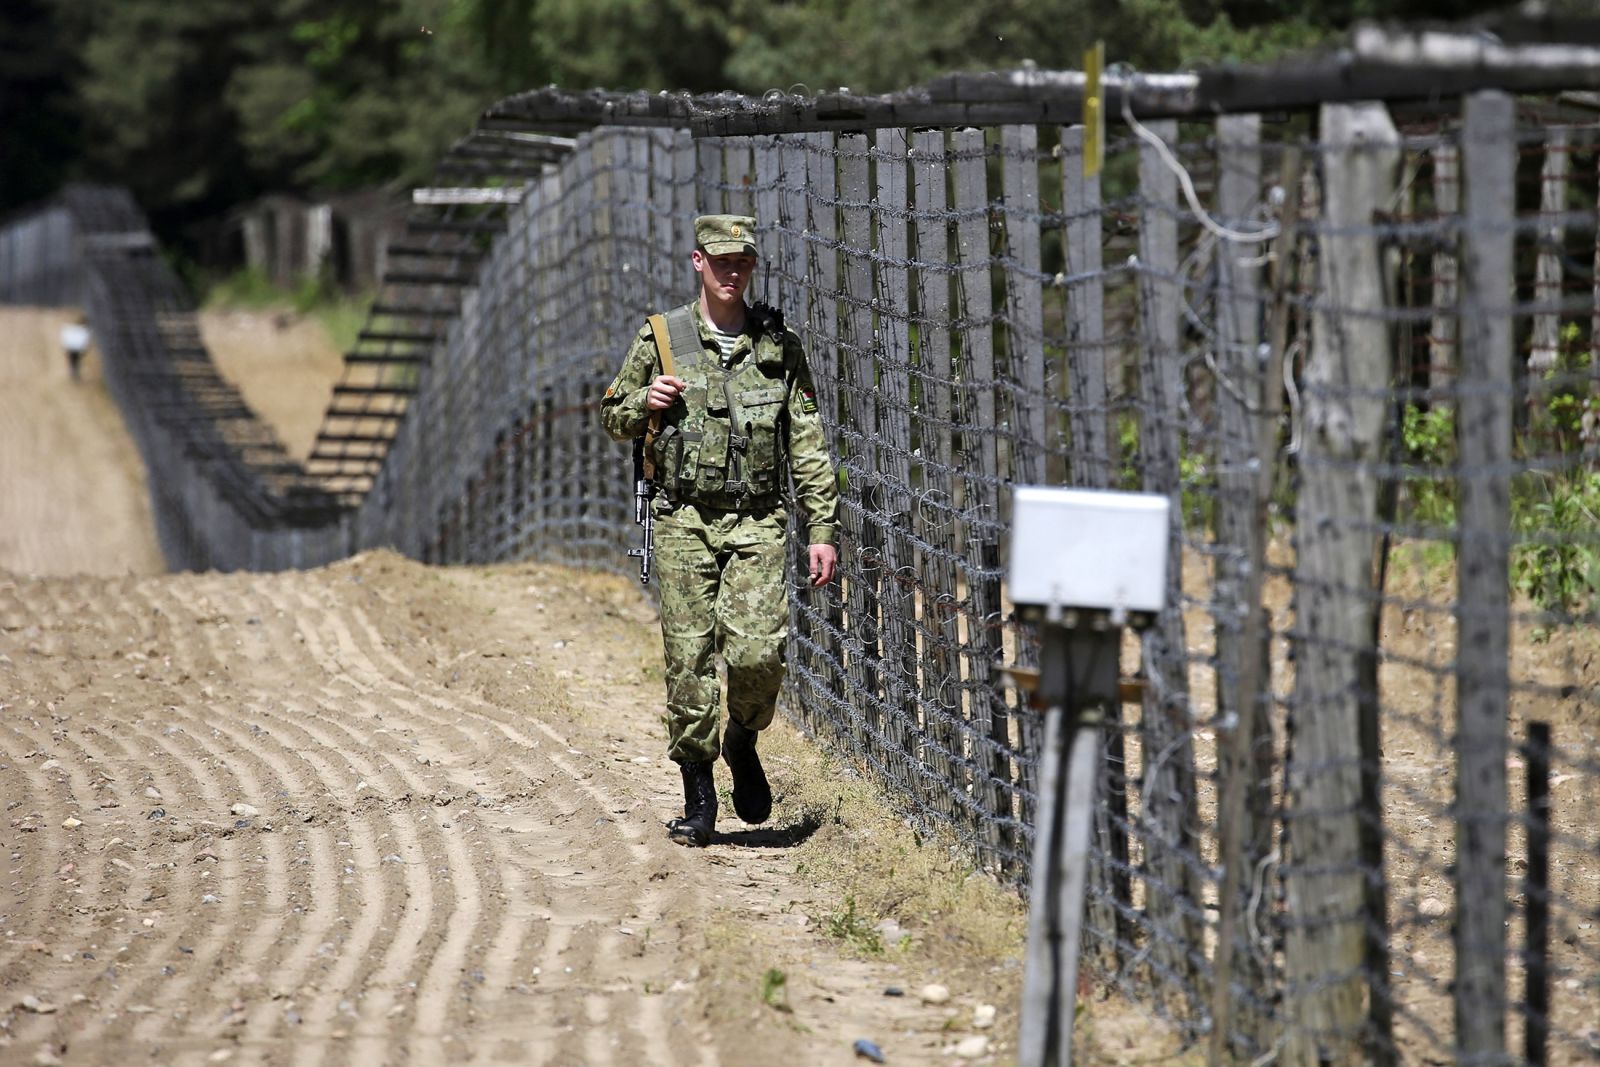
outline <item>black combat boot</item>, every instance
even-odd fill
[[[756,749],[757,734],[730,720],[725,728],[722,746],[722,754],[731,770],[733,779],[732,800],[736,814],[746,823],[757,824],[765,822],[771,816],[772,794]]]
[[[718,805],[713,772],[714,760],[698,762],[683,762],[679,764],[682,776],[685,801],[685,816],[675,820],[669,825],[669,838],[676,843],[691,847],[704,847],[710,842],[718,811]]]

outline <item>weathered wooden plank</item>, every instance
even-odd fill
[[[627,325],[640,320],[653,311],[649,280],[652,219],[649,189],[649,169],[651,162],[651,132],[644,130],[626,130],[622,155],[625,166],[618,176],[616,213],[619,223],[618,239],[621,271],[620,316]],[[619,342],[632,331],[628,325],[614,332]]]
[[[1139,729],[1144,760],[1141,825],[1145,828],[1143,872],[1146,885],[1146,914],[1152,928],[1152,952],[1160,969],[1179,995],[1194,996],[1193,969],[1186,947],[1200,943],[1197,879],[1187,858],[1198,853],[1195,777],[1182,610],[1182,522],[1180,456],[1180,412],[1183,390],[1179,294],[1175,281],[1178,272],[1177,179],[1152,146],[1142,145],[1138,162],[1141,197],[1139,244],[1139,456],[1144,490],[1165,494],[1172,500],[1167,609],[1143,636],[1143,657],[1149,679]],[[1151,131],[1169,145],[1176,141],[1177,123],[1164,120],[1150,124]]]
[[[690,246],[680,245],[676,214],[674,139],[671,131],[651,131],[650,211],[651,221],[649,236],[650,248],[645,270],[645,281],[649,314],[679,303],[686,286],[674,286],[674,276],[686,271]]]
[[[1047,424],[1049,405],[1045,375],[1038,164],[1038,129],[1030,126],[1006,126],[1000,130],[1002,161],[1001,173],[1006,247],[1006,347],[1007,375],[1013,384],[1012,423],[1014,435],[1011,471],[1014,484],[1044,484],[1046,477],[1044,456],[1051,442]]]
[[[573,332],[577,334],[580,351],[592,344],[596,314],[595,301],[599,294],[588,275],[603,262],[597,251],[597,198],[603,187],[602,172],[609,158],[603,142],[597,135],[583,140],[574,156],[575,181],[571,203],[573,215],[573,238],[563,267],[573,284],[567,291],[576,297],[569,311]],[[592,485],[588,468],[588,436],[565,436],[569,478],[562,492],[562,521],[571,532],[567,560],[574,563],[582,563],[582,547],[593,535],[578,487]],[[561,387],[567,407],[580,401],[574,376],[570,373],[564,377]]]
[[[1432,254],[1432,304],[1434,311],[1430,329],[1428,383],[1431,389],[1442,393],[1453,382],[1457,353],[1458,262],[1455,250],[1441,242]],[[1460,191],[1460,162],[1459,147],[1448,130],[1441,133],[1442,142],[1432,150],[1433,171],[1432,184],[1435,212],[1442,222],[1458,214]]]
[[[920,662],[917,647],[917,600],[915,554],[908,536],[912,520],[911,359],[909,329],[908,137],[904,129],[883,129],[875,134],[875,223],[877,254],[877,323],[875,355],[880,441],[877,471],[881,479],[875,502],[882,515],[884,565],[881,589],[888,741],[897,770],[896,778],[912,786],[921,804],[921,779],[910,768],[918,726],[916,695]]]
[[[1539,249],[1535,266],[1534,303],[1552,309],[1536,311],[1533,318],[1528,367],[1529,375],[1535,381],[1557,366],[1561,347],[1559,311],[1552,307],[1561,300],[1564,273],[1562,263],[1565,228],[1559,217],[1566,207],[1570,153],[1568,130],[1556,125],[1547,131],[1540,185]],[[1540,394],[1536,392],[1530,395],[1530,404],[1540,404]]]
[[[814,133],[803,136],[806,147],[805,181],[808,189],[810,239],[806,245],[807,302],[801,328],[818,394],[819,408],[833,448],[836,466],[842,466],[840,419],[839,278],[838,252],[835,246],[838,234],[838,180],[834,134]],[[843,687],[844,679],[837,677],[833,664],[842,663],[843,605],[844,570],[853,545],[841,545],[841,578],[810,597],[824,619],[818,643],[829,658],[826,666],[817,663],[815,668],[826,673],[828,684]]]
[[[957,216],[957,282],[963,323],[960,334],[962,409],[959,416],[961,465],[969,471],[963,481],[967,572],[967,711],[979,809],[975,830],[999,862],[1013,853],[1012,835],[996,820],[1012,818],[1009,714],[991,667],[1002,657],[1002,607],[999,571],[999,544],[1004,532],[999,513],[1000,468],[997,447],[996,388],[986,152],[983,130],[965,127],[952,133],[955,209]]]
[[[1067,475],[1071,484],[1102,489],[1111,487],[1111,430],[1104,314],[1101,176],[1083,174],[1084,126],[1070,126],[1060,130],[1066,278],[1067,400],[1071,446]],[[1094,952],[1103,968],[1113,972],[1120,966],[1121,946],[1132,944],[1133,934],[1128,917],[1132,907],[1127,826],[1128,817],[1124,739],[1121,706],[1107,709],[1102,799],[1096,811],[1096,860],[1092,868],[1088,912]]]
[[[1003,213],[1005,300],[1005,345],[1006,419],[1011,431],[1002,441],[1008,454],[1001,463],[1013,485],[1043,484],[1047,479],[1045,456],[1052,443],[1048,425],[1050,402],[1046,387],[1044,343],[1037,126],[1002,126],[1000,132],[1001,171],[1001,209]],[[1025,826],[1033,826],[1032,798],[1036,796],[1031,753],[1039,744],[1033,716],[1018,716],[1014,744],[1022,755],[1017,766],[1019,794],[1023,802],[1021,817]],[[1013,631],[1009,661],[1025,668],[1038,664],[1037,642],[1030,630],[1019,628]],[[1002,501],[1002,513],[1009,522],[1009,500]],[[1016,694],[1016,708],[1025,706],[1025,698]]]
[[[1594,279],[1592,294],[1594,311],[1591,318],[1591,342],[1590,392],[1592,397],[1600,397],[1600,227],[1597,227],[1595,237],[1595,249],[1593,261]],[[1595,200],[1597,207],[1597,214],[1600,214],[1600,191],[1597,191]]]
[[[793,135],[778,139],[778,197],[781,233],[776,266],[776,299],[795,328],[805,318],[807,282],[807,246],[808,226],[806,177],[808,162],[807,146],[803,138]]]
[[[687,270],[685,263],[695,246],[694,217],[699,211],[700,198],[702,194],[697,145],[685,131],[677,130],[672,133],[673,230],[674,234],[670,257],[675,257],[680,269]],[[670,292],[683,293],[683,300],[694,293],[693,276],[691,271],[683,275],[684,281],[679,283],[675,272]]]
[[[723,142],[724,170],[724,180],[727,186],[724,203],[726,211],[731,214],[755,215],[756,180],[754,172],[751,141],[747,138],[729,138]]]
[[[1512,430],[1513,317],[1508,302],[1513,292],[1516,139],[1514,99],[1492,90],[1469,97],[1464,106],[1463,165],[1465,175],[1460,384],[1458,431],[1461,540],[1458,567],[1456,699],[1459,719],[1456,741],[1456,896],[1454,1004],[1458,1055],[1464,1062],[1501,1062],[1505,1056],[1507,887],[1505,882],[1510,612],[1508,583]]]
[[[1286,952],[1290,1062],[1360,1063],[1366,1059],[1362,1048],[1366,902],[1362,866],[1361,684],[1374,637],[1373,559],[1378,487],[1375,466],[1382,458],[1387,402],[1371,385],[1391,381],[1394,354],[1384,318],[1385,268],[1371,226],[1374,212],[1391,204],[1400,154],[1397,132],[1381,105],[1337,106],[1322,109],[1324,201],[1312,349],[1304,371],[1301,488],[1297,509],[1296,615],[1295,748],[1288,775],[1289,849],[1285,871],[1289,912]]]
[[[1084,176],[1082,164],[1084,126],[1062,128],[1062,197],[1065,226],[1068,397],[1072,448],[1069,476],[1074,485],[1104,489],[1111,485],[1109,396],[1104,324],[1104,283],[1102,271],[1102,211],[1100,175]]]
[[[879,592],[883,571],[883,512],[876,504],[880,490],[877,438],[877,412],[874,351],[872,232],[869,144],[864,134],[841,134],[838,138],[840,207],[845,304],[839,346],[845,421],[840,432],[848,479],[841,501],[842,523],[853,548],[857,567],[847,570],[846,612],[850,674],[858,689],[864,727],[860,742],[873,759],[880,759],[874,735],[882,730],[880,675],[882,649]]]
[[[696,203],[696,214],[717,214],[726,211],[726,200],[723,167],[723,143],[721,138],[706,137],[694,140],[692,144],[695,155]]]
[[[947,156],[943,131],[923,130],[912,135],[912,180],[914,193],[916,269],[913,283],[917,301],[917,395],[913,403],[913,434],[922,462],[921,497],[915,509],[918,536],[933,547],[922,554],[919,571],[923,602],[924,637],[921,696],[928,739],[923,758],[944,790],[931,798],[941,817],[953,821],[960,810],[955,800],[967,781],[954,758],[963,754],[959,730],[959,618],[953,606],[958,598],[954,560],[963,553],[954,495],[955,477],[952,440],[956,407],[951,349],[951,308],[950,275],[943,267],[950,262],[948,211]]]
[[[753,185],[753,201],[752,212],[758,223],[760,263],[751,290],[751,296],[762,302],[781,308],[778,292],[785,249],[785,235],[781,217],[780,162],[779,145],[773,137],[752,138],[751,146]]]
[[[1217,373],[1224,383],[1215,393],[1218,425],[1215,585],[1218,707],[1223,726],[1218,730],[1220,861],[1223,869],[1212,997],[1212,1058],[1259,1056],[1270,1047],[1270,962],[1256,951],[1240,918],[1247,911],[1253,889],[1249,875],[1271,850],[1272,820],[1270,783],[1273,740],[1269,716],[1270,664],[1262,617],[1261,585],[1267,533],[1257,469],[1269,459],[1260,454],[1267,387],[1260,355],[1262,298],[1259,273],[1260,243],[1223,242],[1217,250]],[[1260,115],[1220,117],[1217,124],[1218,155],[1217,214],[1224,225],[1244,231],[1260,227],[1249,220],[1261,200]],[[1246,1036],[1247,1046],[1229,1047],[1234,1030]]]

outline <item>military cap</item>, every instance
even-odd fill
[[[747,215],[701,215],[695,219],[696,244],[710,255],[720,255],[741,253],[754,255],[758,253],[754,242],[756,223],[755,219]]]

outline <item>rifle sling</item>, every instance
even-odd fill
[[[653,314],[647,320],[655,342],[660,360],[662,374],[670,376],[674,374],[674,366],[670,336],[665,316],[661,314]],[[650,415],[644,442],[644,457],[645,477],[654,482],[656,474],[652,451],[653,442],[660,430],[661,414],[658,410]]]

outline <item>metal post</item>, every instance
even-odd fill
[[[1041,664],[1033,705],[1045,714],[1043,749],[1040,762],[1018,1064],[1022,1067],[1069,1067],[1084,900],[1093,830],[1093,811],[1106,709],[1118,701],[1120,627],[1111,624],[1106,613],[1065,612],[1062,622],[1041,626]]]
[[[1526,1020],[1524,1058],[1531,1066],[1542,1067],[1546,1064],[1549,1029],[1549,911],[1551,726],[1548,722],[1529,722],[1524,751],[1527,778],[1526,785],[1528,814],[1527,871],[1524,887],[1526,904],[1525,941],[1525,970]]]

